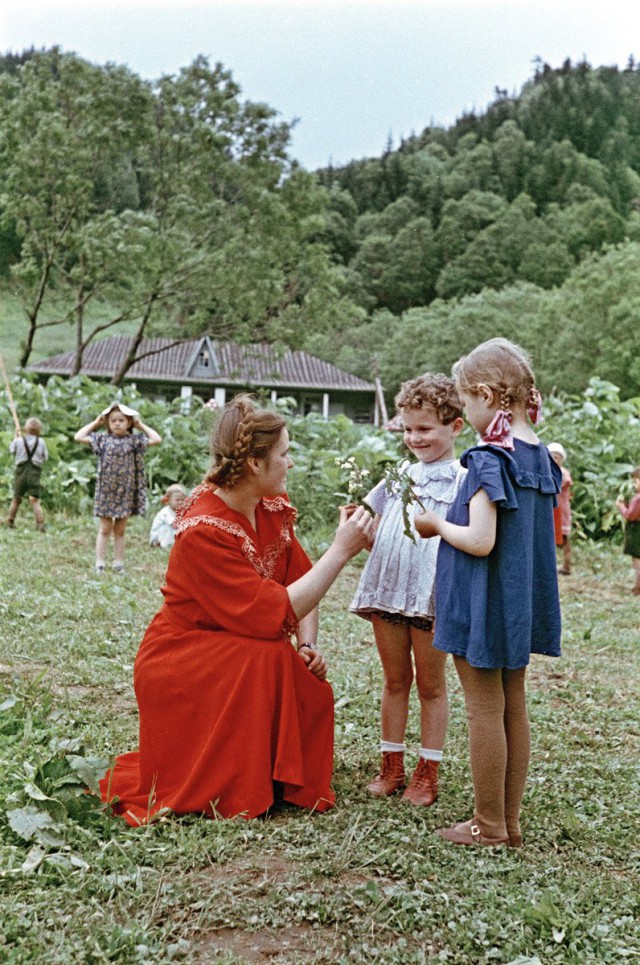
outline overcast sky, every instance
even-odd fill
[[[185,67],[200,53],[223,63],[240,85],[245,99],[268,102],[288,122],[298,117],[290,152],[308,169],[381,154],[390,134],[395,142],[433,123],[449,125],[467,109],[483,110],[493,98],[496,86],[515,93],[532,74],[536,57],[558,67],[568,56],[574,62],[585,58],[593,65],[626,64],[630,53],[640,62],[640,0],[515,0],[489,3],[479,0],[178,0],[0,0],[0,52],[58,45],[96,63],[122,63],[149,80]]]

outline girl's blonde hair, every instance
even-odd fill
[[[459,391],[473,395],[477,393],[479,385],[484,384],[498,394],[501,409],[508,410],[514,405],[525,407],[538,397],[535,385],[535,378],[528,354],[518,345],[504,338],[494,338],[481,344],[454,364],[452,371]]]
[[[162,503],[168,503],[171,497],[178,494],[186,497],[187,494],[185,488],[180,484],[170,484],[166,489],[162,497]]]
[[[459,398],[454,380],[443,374],[426,373],[403,383],[394,401],[397,410],[430,408],[434,410],[440,423],[447,426],[456,419],[462,417],[463,408]]]
[[[37,436],[41,435],[42,431],[42,424],[40,420],[36,417],[31,417],[26,420],[24,427],[25,433],[32,435]]]
[[[630,474],[631,478],[635,479],[636,478],[640,478],[640,466],[634,468]]]
[[[205,482],[212,482],[223,488],[232,488],[242,476],[248,457],[265,458],[279,439],[287,421],[279,414],[259,407],[254,399],[245,393],[235,397],[225,406],[212,434],[210,451],[214,462],[205,477]]]

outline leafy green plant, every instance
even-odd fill
[[[74,514],[91,512],[96,463],[89,449],[73,442],[73,434],[114,398],[120,398],[139,409],[144,420],[162,434],[163,443],[148,449],[144,460],[152,500],[174,481],[191,488],[201,480],[208,463],[208,439],[216,414],[194,396],[188,405],[180,398],[167,401],[148,399],[132,389],[123,391],[81,376],[68,380],[52,377],[45,386],[24,374],[13,380],[12,390],[22,420],[35,413],[42,419],[50,456],[43,473],[43,502],[46,509]],[[622,518],[615,507],[616,496],[627,491],[630,470],[640,462],[640,399],[621,400],[617,387],[594,377],[582,396],[552,396],[545,402],[546,418],[539,433],[544,442],[561,441],[568,453],[568,464],[574,480],[573,505],[576,532],[594,538],[620,535]],[[338,506],[357,497],[358,502],[402,457],[402,442],[399,434],[355,424],[342,415],[325,421],[319,416],[289,414],[290,405],[284,400],[281,405],[288,415],[294,466],[289,475],[289,495],[299,511],[300,532],[320,545],[336,524]],[[12,491],[13,462],[7,450],[14,433],[4,389],[0,391],[0,498],[8,502]],[[473,433],[466,431],[459,448],[474,444]],[[357,476],[357,493],[348,491]]]
[[[572,506],[574,520],[578,533],[594,538],[620,533],[622,521],[614,502],[620,494],[630,495],[629,473],[640,461],[640,399],[621,400],[618,387],[594,377],[582,396],[550,397],[546,406],[546,421],[539,432],[544,442],[559,441],[567,451],[567,466],[571,472],[574,483]]]
[[[11,767],[9,777],[5,779],[7,824],[15,836],[31,846],[21,868],[24,873],[33,873],[45,862],[59,868],[86,870],[89,866],[76,849],[81,828],[103,820],[98,783],[107,768],[107,762],[85,753],[79,738],[60,737],[61,716],[53,713],[50,695],[39,689],[37,680],[30,689],[9,693],[0,704],[0,731],[21,761]]]

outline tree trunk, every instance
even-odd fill
[[[150,296],[144,313],[129,350],[121,365],[117,368],[111,381],[112,385],[117,386],[121,385],[127,372],[137,360],[137,352],[143,338],[146,327],[151,317],[154,305],[158,297],[158,292],[153,292]]]
[[[29,327],[26,339],[22,343],[22,353],[19,360],[19,366],[24,368],[28,363],[33,347],[36,332],[38,328],[38,316],[44,297],[51,268],[51,264],[47,263],[43,268],[38,287],[33,307],[27,314],[29,321]]]
[[[72,377],[79,374],[81,370],[85,345],[83,341],[84,299],[83,301],[84,290],[81,282],[76,305],[76,349],[71,374]]]

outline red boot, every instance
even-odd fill
[[[399,751],[383,752],[380,772],[374,780],[367,786],[367,790],[371,795],[379,797],[387,797],[406,786],[406,780],[404,768],[404,751]]]
[[[435,803],[438,797],[438,786],[437,773],[439,761],[427,760],[421,757],[409,784],[403,795],[403,799],[413,804],[428,807]]]

